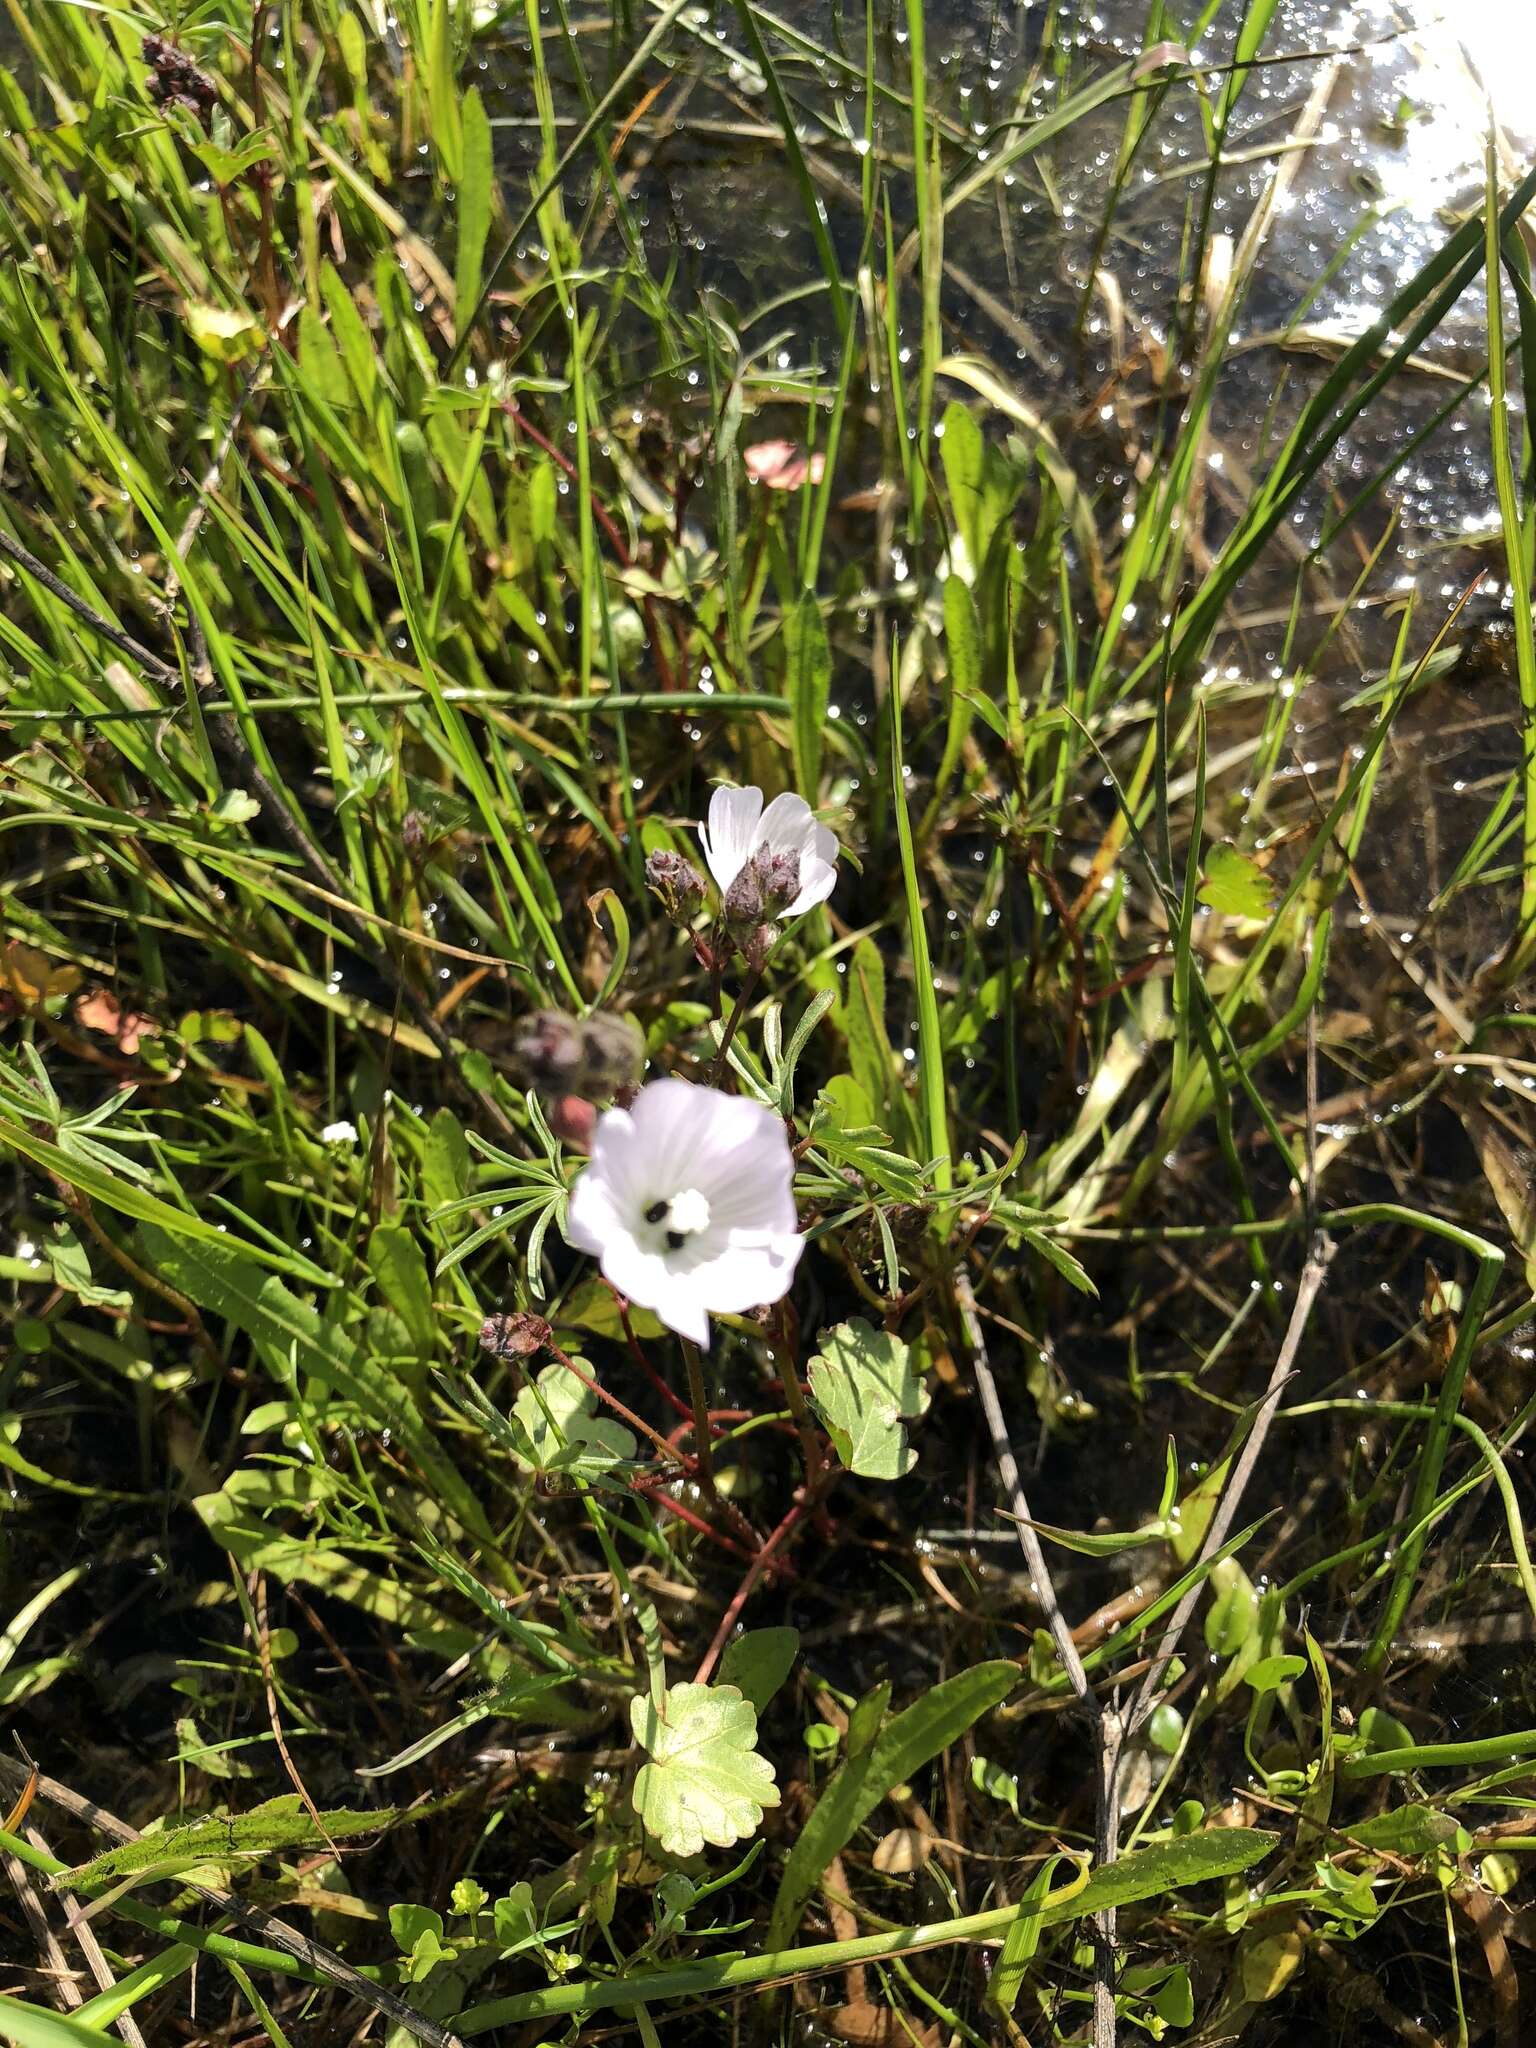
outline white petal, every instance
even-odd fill
[[[645,1180],[644,1142],[628,1111],[613,1107],[598,1117],[591,1144],[589,1175],[593,1173],[612,1190],[616,1204],[625,1211],[641,1206]]]
[[[765,1116],[776,1122],[762,1104],[668,1077],[648,1084],[638,1092],[631,1109],[636,1135],[636,1168],[648,1199],[664,1198],[688,1188],[699,1188],[708,1196],[716,1180],[730,1173],[738,1152],[762,1135]]]
[[[837,839],[830,829],[818,821],[802,797],[787,792],[767,807],[758,826],[758,842],[769,846],[773,852],[794,852],[799,856],[801,888],[785,916],[799,916],[828,898],[836,881]]]
[[[723,786],[716,789],[710,801],[708,828],[699,827],[699,835],[707,864],[721,894],[728,890],[753,850],[762,807],[762,791],[755,787],[739,789]]]
[[[617,1236],[628,1235],[627,1225],[616,1204],[612,1186],[599,1170],[589,1166],[577,1179],[569,1194],[564,1232],[567,1241],[574,1249],[600,1256]]]
[[[647,1304],[665,1325],[703,1349],[710,1348],[710,1332],[707,1308],[693,1275],[669,1275],[657,1299]]]
[[[754,847],[763,847],[774,853],[800,853],[807,844],[815,824],[813,815],[804,798],[793,792],[784,792],[773,800],[762,813],[753,836]]]
[[[793,1233],[756,1244],[736,1243],[688,1276],[689,1283],[716,1313],[739,1313],[762,1304],[777,1302],[789,1291],[805,1240]]]
[[[829,898],[836,884],[837,874],[835,866],[817,854],[802,854],[800,867],[801,889],[785,915],[791,917],[801,916]]]
[[[728,1152],[715,1153],[698,1175],[697,1184],[709,1202],[713,1229],[728,1233],[787,1234],[796,1231],[796,1215],[792,1191],[793,1161],[780,1117],[764,1105],[737,1100],[739,1114],[732,1119],[737,1140]]]
[[[603,1274],[618,1291],[641,1307],[655,1308],[670,1283],[666,1263],[660,1253],[644,1248],[628,1232],[613,1232],[602,1247],[600,1261]]]

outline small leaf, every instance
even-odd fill
[[[919,1418],[928,1407],[929,1393],[911,1363],[910,1347],[889,1333],[877,1332],[863,1318],[839,1325],[823,1338],[821,1352],[809,1363],[810,1396],[828,1429],[841,1464],[860,1476],[893,1480],[906,1474],[915,1462],[917,1454],[908,1447],[902,1420]]]
[[[462,1126],[449,1108],[441,1107],[433,1117],[423,1146],[422,1167],[422,1191],[434,1224],[450,1241],[462,1233],[463,1225],[459,1218],[441,1219],[438,1213],[468,1195],[471,1178],[471,1156]]]
[[[1229,1558],[1216,1564],[1209,1575],[1213,1600],[1205,1620],[1205,1637],[1208,1648],[1222,1656],[1236,1655],[1252,1633],[1258,1619],[1259,1597],[1249,1578],[1235,1560]]]
[[[585,1382],[558,1361],[540,1372],[534,1387],[524,1387],[514,1402],[510,1428],[522,1447],[513,1453],[525,1468],[543,1475],[558,1473],[588,1482],[601,1477],[617,1464],[634,1459],[637,1449],[635,1437],[623,1425],[595,1415],[597,1396]]]
[[[260,814],[261,804],[242,788],[226,789],[209,808],[209,819],[218,825],[235,825],[247,823]]]
[[[787,1679],[799,1647],[799,1632],[791,1626],[778,1626],[749,1631],[731,1641],[721,1659],[718,1675],[719,1682],[736,1685],[757,1713],[761,1713]]]
[[[71,992],[78,987],[81,978],[79,970],[71,966],[55,968],[47,955],[17,939],[11,939],[0,954],[0,993],[11,998],[22,1007],[33,1008],[53,997]]]
[[[232,310],[204,302],[192,302],[186,309],[186,324],[193,340],[203,352],[222,364],[238,362],[261,345],[262,331],[255,317],[246,310]]]
[[[507,1948],[519,1946],[535,1933],[537,1925],[534,1896],[531,1885],[526,1880],[517,1882],[508,1894],[496,1900],[493,1909],[493,1923],[498,1940]]]
[[[1423,1803],[1410,1803],[1347,1828],[1348,1840],[1372,1848],[1407,1857],[1426,1856],[1453,1839],[1458,1832],[1458,1824],[1451,1816]]]
[[[757,1831],[765,1810],[781,1803],[771,1764],[756,1752],[757,1714],[736,1686],[684,1684],[666,1689],[659,1713],[650,1698],[638,1695],[631,1701],[631,1724],[651,1760],[639,1770],[633,1794],[635,1809],[645,1827],[667,1853],[684,1858],[700,1853],[706,1842],[725,1849]]]
[[[1239,1974],[1244,1998],[1253,2003],[1265,2002],[1278,1996],[1299,1968],[1304,1951],[1304,1942],[1295,1931],[1261,1938],[1245,1944],[1239,1955]]]
[[[1197,891],[1200,901],[1227,915],[1254,920],[1266,920],[1272,915],[1274,900],[1272,885],[1260,865],[1229,842],[1221,841],[1210,849],[1204,864],[1205,881]]]
[[[1306,1659],[1293,1654],[1277,1654],[1260,1660],[1251,1666],[1244,1675],[1245,1682],[1254,1692],[1260,1694],[1274,1691],[1307,1669]]]
[[[444,1931],[444,1923],[440,1915],[433,1910],[422,1905],[403,1903],[390,1907],[388,1916],[391,1934],[402,1954],[409,1956],[415,1949],[423,1933],[429,1932],[440,1938]]]
[[[1017,1776],[979,1753],[971,1761],[971,1780],[974,1787],[988,1796],[1010,1807],[1016,1818],[1020,1817]]]
[[[1367,1752],[1378,1753],[1414,1747],[1415,1739],[1410,1730],[1399,1720],[1384,1709],[1372,1706],[1364,1709],[1359,1717],[1359,1732],[1362,1748]]]

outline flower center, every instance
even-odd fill
[[[710,1209],[706,1197],[697,1189],[687,1188],[670,1197],[655,1200],[644,1210],[645,1221],[652,1226],[664,1226],[664,1236],[667,1250],[680,1251],[688,1240],[708,1228],[710,1220]]]

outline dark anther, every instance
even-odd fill
[[[666,1232],[666,1242],[669,1249],[675,1251],[681,1249],[687,1240],[687,1233],[672,1228]]]
[[[654,1225],[661,1222],[667,1214],[669,1205],[665,1199],[657,1199],[644,1212],[645,1222]]]

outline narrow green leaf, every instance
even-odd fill
[[[982,1664],[941,1682],[890,1721],[862,1756],[848,1758],[834,1774],[790,1851],[774,1906],[767,1943],[770,1950],[784,1947],[795,1931],[805,1906],[829,1863],[841,1852],[863,1820],[899,1785],[968,1731],[1017,1686],[1023,1674],[1010,1660]]]
[[[152,1264],[193,1300],[246,1332],[283,1383],[283,1362],[289,1358],[342,1398],[352,1402],[375,1427],[391,1430],[414,1457],[441,1500],[468,1530],[488,1539],[490,1532],[479,1503],[421,1418],[409,1389],[393,1376],[362,1358],[344,1332],[326,1323],[273,1275],[263,1273],[248,1255],[214,1232],[213,1244],[180,1242],[152,1225],[140,1232]]]
[[[25,2003],[9,1995],[0,2000],[0,2039],[18,2048],[98,2048],[115,2038],[104,2029],[82,2023],[78,2019]]]
[[[462,104],[462,169],[458,184],[458,225],[455,278],[455,299],[459,319],[466,319],[478,300],[485,248],[491,223],[494,185],[493,172],[492,128],[478,87],[471,87]]]
[[[830,693],[831,657],[824,623],[816,597],[807,591],[785,615],[783,629],[785,648],[785,690],[790,702],[796,779],[807,802],[814,807],[818,800],[823,739]]]
[[[1236,1827],[1209,1829],[1134,1852],[1093,1873],[1081,1891],[1042,1912],[1042,1925],[1060,1924],[1243,1872],[1270,1852],[1279,1838],[1273,1831]]]
[[[381,1223],[370,1234],[367,1252],[368,1265],[383,1300],[399,1315],[425,1366],[435,1348],[436,1333],[431,1282],[425,1257],[412,1233],[403,1224]]]
[[[55,1881],[77,1889],[129,1878],[167,1877],[206,1862],[260,1857],[384,1831],[397,1819],[397,1809],[357,1810],[344,1809],[321,1814],[322,1832],[296,1792],[274,1798],[242,1815],[207,1815],[182,1826],[140,1836],[69,1871],[65,1879]]]

